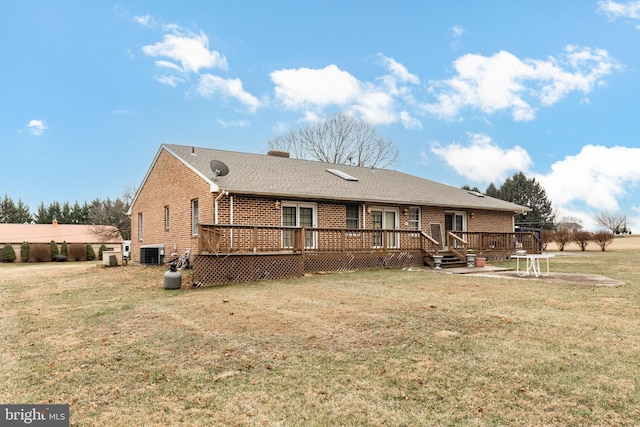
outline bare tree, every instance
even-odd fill
[[[572,232],[572,240],[577,243],[580,247],[581,251],[585,251],[588,244],[593,238],[593,234],[587,231],[577,230]]]
[[[593,239],[600,247],[602,251],[605,251],[606,247],[613,242],[614,238],[614,234],[610,232],[606,231],[599,231],[593,234]]]
[[[335,114],[324,120],[314,122],[306,127],[293,130],[286,134],[274,138],[268,142],[269,149],[289,152],[292,157],[302,159],[311,159],[334,164],[345,164],[366,167],[376,167],[381,168],[389,166],[397,160],[398,152],[391,140],[378,135],[375,129],[371,124],[351,116],[343,114]]]
[[[556,244],[558,247],[559,251],[564,251],[565,247],[571,240],[571,234],[568,230],[564,229],[556,230],[553,234],[553,240]]]
[[[604,212],[599,214],[596,218],[596,222],[601,226],[609,230],[614,234],[625,234],[631,232],[627,227],[627,219],[626,215],[621,212],[612,213],[610,212]]]

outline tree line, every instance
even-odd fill
[[[109,225],[117,227],[124,240],[129,240],[131,235],[131,225],[127,212],[130,206],[130,198],[125,195],[123,198],[109,199],[95,199],[89,203],[85,202],[81,204],[77,201],[72,204],[66,202],[62,203],[54,201],[46,205],[42,202],[37,206],[36,212],[32,214],[28,206],[20,198],[17,203],[6,195],[0,201],[0,223],[20,223],[51,224],[54,220],[61,224]]]

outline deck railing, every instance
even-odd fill
[[[356,252],[394,250],[414,250],[433,254],[439,252],[439,243],[424,232],[409,230],[354,229],[289,227],[283,226],[275,226],[199,224],[198,244],[200,253],[259,253],[288,251],[297,252],[313,251],[318,252]]]
[[[456,232],[456,234],[466,241],[468,250],[474,251],[516,252],[516,250],[525,250],[529,253],[540,253],[542,248],[542,243],[533,232],[528,231],[524,232],[474,232],[466,231],[464,232]]]
[[[214,224],[199,224],[198,245],[200,253],[268,253],[288,251],[293,252],[359,252],[396,250],[421,251],[434,255],[439,252],[440,243],[423,232],[410,230],[352,229],[329,228]],[[540,253],[541,243],[532,232],[466,232],[448,232],[446,236],[446,248],[462,259],[468,251],[511,252],[522,249],[530,253]]]

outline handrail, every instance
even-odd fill
[[[466,261],[466,255],[468,251],[468,242],[459,236],[450,231],[447,234],[447,239],[449,243],[448,248],[457,258],[463,261]]]
[[[439,242],[424,232],[421,231],[421,235],[424,241],[426,241],[425,244],[422,249],[426,252],[433,254],[438,254],[440,249],[440,242]]]

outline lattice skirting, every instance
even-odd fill
[[[294,253],[278,254],[200,254],[195,256],[193,262],[193,280],[195,286],[202,286],[221,285],[242,282],[297,277],[307,273],[312,273],[322,271],[339,271],[380,268],[399,268],[424,265],[423,254],[419,251],[397,251],[399,252],[343,253],[328,253],[308,252],[304,254]]]

